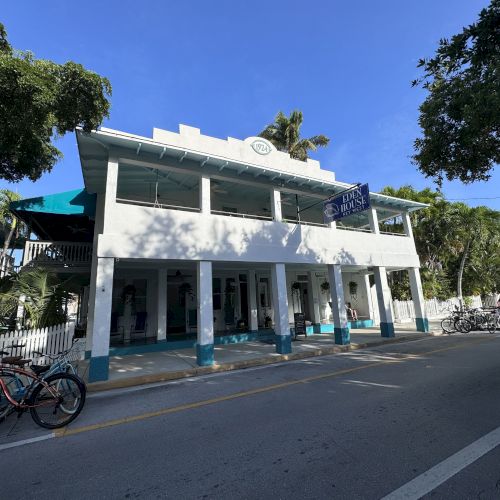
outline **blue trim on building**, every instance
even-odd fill
[[[93,382],[102,381],[108,380],[109,376],[109,356],[100,356],[98,357],[91,357],[89,365],[89,373],[88,378],[89,382]]]
[[[429,322],[427,318],[416,318],[416,327],[417,331],[427,333],[430,331],[429,326]]]
[[[348,322],[350,330],[351,329],[357,329],[373,327],[374,325],[374,320],[370,319],[365,319],[363,320],[356,320],[350,321]]]
[[[203,345],[197,344],[196,345],[197,364],[200,366],[210,366],[214,364],[214,344],[207,344]]]
[[[384,337],[395,337],[394,325],[392,322],[390,323],[381,322],[380,324],[381,336]]]
[[[347,345],[350,344],[350,332],[349,327],[345,328],[339,327],[334,327],[335,344],[343,345]]]
[[[291,335],[275,335],[276,352],[280,354],[289,354],[292,352]]]

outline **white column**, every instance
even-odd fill
[[[342,276],[341,267],[340,265],[328,265],[328,271],[330,287],[330,292],[332,304],[332,310],[334,322],[334,327],[335,343],[343,345],[350,343],[350,335],[347,315],[345,301]]]
[[[211,186],[210,177],[206,176],[202,176],[200,179],[199,190],[199,195],[200,199],[199,201],[200,205],[201,213],[206,214],[211,214]]]
[[[312,323],[316,324],[320,324],[320,308],[319,291],[319,287],[313,271],[308,271],[308,289],[309,311],[310,309]]]
[[[291,352],[291,338],[289,322],[289,317],[285,263],[272,264],[271,271],[273,304],[274,312],[276,351],[281,354],[287,354]]]
[[[119,166],[117,158],[110,157],[108,161],[106,177],[106,189],[104,203],[104,208],[103,233],[107,233],[112,232],[113,213],[116,206],[116,198]]]
[[[405,234],[409,237],[413,239],[413,233],[411,224],[411,220],[410,216],[408,212],[401,213],[402,217]]]
[[[199,261],[197,264],[197,299],[198,303],[197,334],[197,363],[201,366],[208,366],[214,364],[214,332],[213,309],[212,280],[212,262],[206,261]]]
[[[379,234],[380,232],[377,212],[375,208],[371,207],[368,211],[369,222],[371,231],[372,232],[376,234]]]
[[[391,292],[388,284],[386,268],[382,266],[378,267],[374,267],[374,273],[377,297],[378,305],[380,316],[380,323],[381,335],[384,337],[394,337],[394,323],[391,302]]]
[[[420,273],[418,268],[412,268],[408,269],[411,292],[411,294],[415,310],[416,331],[429,332],[429,324],[426,312],[425,311],[425,301],[421,282]]]
[[[91,267],[89,289],[86,336],[86,350],[89,351],[92,349],[92,338],[94,318],[94,309],[96,293],[96,284],[98,245],[98,239],[103,230],[104,220],[104,199],[105,194],[98,194],[96,200],[96,206],[94,232],[93,241]]]
[[[250,331],[258,331],[258,314],[257,299],[256,276],[255,271],[250,271],[248,274],[248,286],[249,308],[249,327]]]
[[[365,275],[364,278],[366,293],[368,308],[369,319],[375,320],[374,309],[372,299],[371,289],[369,275]]]
[[[107,380],[109,369],[109,353],[110,331],[112,299],[114,266],[114,259],[100,257],[97,262],[96,283],[96,290],[94,308],[94,317],[92,337],[92,346],[89,373],[89,381],[92,382],[102,380]]]
[[[167,329],[167,269],[160,268],[162,269],[158,269],[158,290],[157,297],[157,338],[158,342],[166,341]]]
[[[271,206],[273,219],[276,221],[281,221],[282,219],[281,193],[280,191],[272,187],[271,192]]]

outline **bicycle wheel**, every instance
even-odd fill
[[[82,380],[70,374],[62,373],[58,373],[44,379],[44,383],[39,384],[34,390],[30,402],[30,413],[35,423],[44,428],[53,429],[66,426],[78,416],[84,406],[86,393],[86,387]]]
[[[68,399],[61,403],[60,406],[61,411],[69,415],[71,415],[77,412],[79,407],[80,401],[79,396],[69,400]],[[59,379],[57,383],[57,389],[58,393],[68,393],[72,390],[72,386],[73,382],[66,379]]]
[[[492,314],[490,318],[488,320],[487,327],[490,334],[494,334],[495,333],[498,326],[498,322],[499,318],[494,314]]]
[[[455,323],[453,319],[451,318],[446,318],[441,321],[441,327],[444,333],[450,334],[456,331],[455,327]]]
[[[455,327],[459,332],[464,333],[468,333],[470,332],[472,328],[472,324],[467,319],[463,318],[460,318],[455,321]]]
[[[15,374],[3,372],[1,377],[6,386],[9,393],[15,399],[18,394],[21,394],[24,388],[24,386],[19,378]],[[0,423],[11,413],[15,406],[9,401],[4,392],[2,388],[0,388]]]

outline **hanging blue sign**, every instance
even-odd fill
[[[368,184],[364,184],[356,187],[324,202],[323,206],[324,218],[325,222],[327,223],[338,220],[344,217],[366,210],[370,207],[370,200]]]

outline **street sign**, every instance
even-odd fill
[[[333,198],[326,200],[323,205],[323,210],[325,223],[335,221],[347,216],[366,210],[370,207],[370,201],[368,184],[363,184],[344,192]]]

